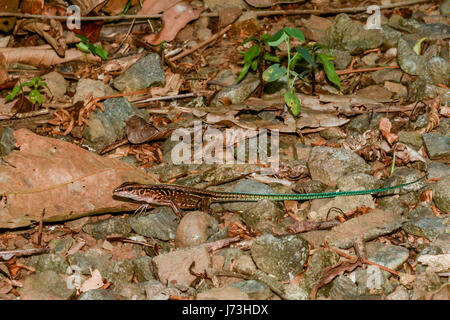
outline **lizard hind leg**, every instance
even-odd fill
[[[169,201],[168,204],[172,209],[177,216],[178,216],[180,220],[183,218],[183,214],[181,210],[173,201]]]

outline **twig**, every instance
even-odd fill
[[[48,109],[42,109],[38,110],[29,112],[22,113],[18,113],[4,112],[0,113],[0,119],[9,119],[13,118],[20,119],[29,118],[42,115],[48,114],[51,111]]]
[[[377,67],[358,69],[353,69],[339,70],[335,72],[339,75],[354,73],[363,72],[375,71],[383,69],[396,69],[400,67],[398,66],[383,66],[381,67]]]
[[[355,13],[367,11],[368,6],[364,6],[360,7],[352,7],[332,9],[317,10],[311,9],[301,10],[303,9],[295,10],[251,10],[257,17],[276,15],[302,15],[307,14],[318,15],[344,13]],[[81,21],[117,20],[146,19],[161,18],[163,14],[154,14],[150,15],[129,15],[107,16],[99,16],[79,17]],[[5,12],[1,12],[0,17],[8,17],[31,18],[65,20],[69,18],[74,18],[74,16],[39,15],[19,13]],[[385,5],[381,5],[379,9],[389,9],[399,7],[409,6],[422,3],[431,2],[431,0],[416,0],[414,1],[407,1]],[[202,13],[200,17],[216,17],[220,14],[213,12],[209,13]]]
[[[211,251],[215,251],[222,248],[227,246],[234,242],[236,242],[240,240],[240,236],[234,236],[236,237],[223,239],[208,243],[203,244],[203,246],[207,248]]]
[[[105,149],[101,150],[99,154],[102,155],[115,149],[119,147],[128,143],[129,142],[128,139],[124,139],[124,140],[118,142],[114,144],[104,148]]]
[[[50,251],[50,249],[48,248],[34,248],[32,249],[24,249],[14,250],[0,251],[0,258],[8,260],[12,257],[15,256],[25,256],[34,254],[39,253],[45,253]]]
[[[212,42],[225,33],[232,27],[232,24],[230,24],[219,32],[214,35],[210,38],[204,41],[198,45],[177,55],[174,57],[169,59],[169,61],[173,62],[174,61],[184,57],[201,48],[206,45]]]
[[[44,208],[41,214],[40,220],[39,222],[38,233],[37,244],[40,248],[41,246],[42,238],[43,224],[43,220],[45,213],[45,208]]]
[[[359,260],[363,263],[377,266],[378,267],[381,269],[391,273],[397,276],[399,276],[399,273],[394,270],[391,269],[371,261],[367,259],[362,258]],[[342,251],[335,248],[331,247],[327,245],[326,247],[331,250],[340,255],[348,259],[353,260],[357,258],[359,258],[358,257],[350,255]]]
[[[169,96],[157,97],[148,98],[143,100],[133,100],[130,102],[137,103],[142,103],[149,102],[166,100],[179,99],[193,97],[195,97],[199,95],[196,93],[184,93],[186,94],[181,94]]]

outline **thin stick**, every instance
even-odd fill
[[[186,94],[181,94],[169,96],[157,97],[148,98],[143,100],[133,100],[130,102],[137,103],[141,103],[157,101],[166,100],[178,99],[185,98],[194,97],[199,95],[196,93],[184,93]]]
[[[367,11],[368,6],[364,6],[360,7],[352,7],[331,9],[317,10],[310,9],[302,10],[303,9],[295,10],[251,10],[257,17],[276,15],[302,15],[307,14],[318,15],[344,13],[355,13]],[[117,20],[148,19],[156,18],[160,19],[163,14],[154,14],[152,15],[129,15],[107,16],[99,16],[79,17],[81,21]],[[74,19],[74,16],[39,15],[19,13],[5,12],[1,12],[0,17],[36,18],[45,19],[65,20],[69,18]],[[414,1],[407,1],[379,6],[380,9],[388,9],[407,6],[429,2],[432,0],[416,0]],[[216,17],[220,14],[213,12],[209,13],[203,13],[199,16],[208,17]]]
[[[188,55],[202,47],[212,42],[225,33],[232,27],[232,24],[230,24],[219,32],[220,33],[217,33],[207,40],[194,47],[179,54],[174,57],[169,59],[169,61],[173,62],[174,61],[184,57]]]
[[[39,253],[43,253],[51,251],[48,249],[50,248],[35,248],[31,249],[22,249],[16,250],[0,251],[0,258],[4,259],[5,257],[8,259],[13,256],[25,256],[34,254]]]
[[[335,72],[339,75],[354,73],[360,72],[364,72],[375,71],[383,69],[394,69],[401,68],[398,66],[385,66],[381,67],[376,67],[359,69],[355,69],[339,70]]]

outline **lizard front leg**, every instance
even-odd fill
[[[210,206],[211,204],[211,199],[208,197],[206,197],[201,200],[200,207],[202,211],[206,211],[209,215],[211,212]]]
[[[180,219],[181,220],[183,216],[183,214],[180,208],[171,200],[170,200],[166,202],[168,203],[167,204],[171,207],[174,212]]]

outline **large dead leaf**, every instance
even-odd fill
[[[150,34],[143,39],[153,45],[161,44],[164,41],[172,41],[180,30],[185,27],[187,23],[198,18],[202,10],[193,9],[189,3],[184,2],[180,2],[165,11],[162,16],[163,27],[159,34]]]
[[[65,52],[65,57],[63,58],[59,57],[53,49],[48,45],[42,45],[44,46],[32,47],[8,48],[0,48],[0,52],[5,56],[7,64],[22,63],[32,65],[38,67],[46,67],[77,60],[91,62],[98,62],[102,59],[93,55],[84,53],[77,49],[70,49]]]
[[[112,192],[115,187],[127,181],[134,181],[142,183],[153,183],[157,182],[140,170],[128,164],[118,160],[101,157],[70,143],[55,139],[39,136],[26,129],[21,129],[14,132],[16,143],[20,150],[15,150],[3,159],[11,165],[0,165],[0,193],[1,197],[0,220],[0,228],[14,228],[26,226],[39,220],[42,213],[45,208],[44,221],[60,221],[72,219],[97,213],[133,210],[137,208],[138,204],[119,201],[112,198]]]
[[[165,11],[170,8],[172,7],[179,2],[183,1],[181,0],[146,0],[143,4],[142,8],[141,9],[138,13],[138,15],[150,15],[159,13]]]

